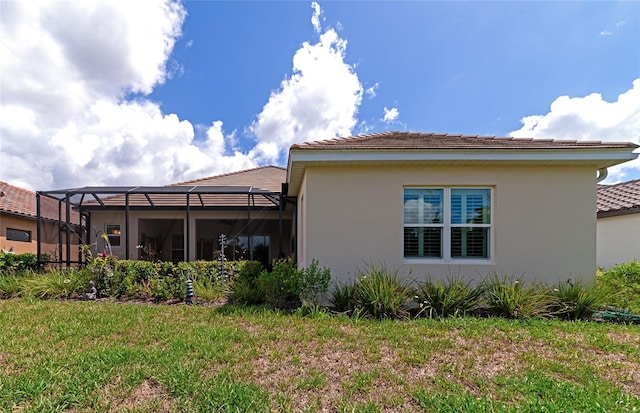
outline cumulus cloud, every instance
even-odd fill
[[[2,100],[0,104],[1,179],[32,189],[107,184],[161,184],[205,176],[255,164],[246,154],[232,153],[226,148],[221,122],[214,122],[206,129],[206,139],[197,142],[192,124],[172,114],[163,114],[157,104],[142,97],[133,101],[127,101],[128,94],[147,95],[158,85],[182,70],[180,66],[166,64],[180,32],[187,12],[179,2],[172,0],[137,2],[107,0],[86,2],[3,2],[0,17],[0,61]]]
[[[511,132],[509,136],[520,137],[612,141],[617,142],[629,142],[640,143],[640,79],[636,79],[629,90],[619,95],[616,101],[610,102],[605,101],[599,93],[593,93],[584,97],[576,97],[560,96],[551,104],[550,111],[544,115],[525,116],[521,121],[523,125],[521,129]],[[609,169],[609,177],[606,182],[610,183],[627,180],[630,172],[640,173],[640,160],[635,160]]]
[[[293,58],[293,67],[291,76],[283,80],[278,90],[272,92],[268,101],[249,129],[256,137],[256,147],[249,153],[260,161],[277,162],[292,143],[304,141],[326,139],[350,135],[357,121],[356,117],[358,109],[362,101],[363,88],[353,67],[344,61],[346,51],[347,41],[339,37],[335,29],[329,29],[320,35],[318,42],[314,44],[306,42],[297,50]]]
[[[317,2],[312,2],[311,5],[314,11],[311,18],[311,22],[313,26],[316,33],[319,34],[321,31],[320,17],[322,13],[322,10],[320,6]]]
[[[386,107],[384,107],[383,110],[384,111],[384,115],[382,119],[385,123],[391,123],[397,120],[399,116],[399,110],[395,107],[391,107],[393,108],[389,109]]]

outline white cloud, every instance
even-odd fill
[[[245,154],[228,152],[220,120],[206,129],[206,141],[196,141],[192,124],[172,114],[163,114],[157,104],[141,97],[131,103],[123,99],[129,91],[146,95],[173,74],[180,74],[182,67],[175,61],[168,65],[168,58],[181,31],[186,12],[180,3],[172,0],[138,2],[105,0],[86,2],[3,2],[0,17],[0,62],[2,97],[0,105],[0,133],[2,137],[0,168],[2,179],[31,189],[108,184],[162,184],[206,176],[256,164]]]
[[[509,136],[520,137],[611,141],[640,143],[640,79],[636,79],[629,90],[619,95],[615,102],[606,102],[599,93],[594,93],[584,97],[576,97],[560,96],[551,105],[549,113],[542,115],[527,116],[521,120],[523,125],[521,129],[511,132]],[[626,180],[630,173],[640,174],[640,160],[634,160],[610,169],[608,183]]]
[[[322,13],[322,10],[320,6],[317,2],[312,2],[311,5],[314,11],[311,18],[311,22],[313,26],[316,33],[319,34],[322,30],[320,22],[320,17]]]
[[[365,90],[365,94],[369,100],[373,99],[375,98],[377,94],[377,90],[379,87],[379,83],[375,83],[374,85],[370,87]]]
[[[612,32],[607,30],[604,30],[599,33],[602,36],[611,36],[613,33]]]
[[[290,145],[297,142],[324,139],[350,135],[357,121],[356,117],[358,109],[362,101],[363,88],[353,67],[344,61],[347,42],[338,36],[335,30],[330,29],[320,35],[318,43],[312,44],[305,42],[296,52],[293,58],[293,68],[291,77],[284,79],[278,90],[272,92],[267,103],[250,127],[250,131],[255,135],[257,143],[251,154],[261,161],[277,162]]]
[[[391,123],[397,120],[399,116],[399,110],[395,107],[391,107],[393,108],[389,109],[386,107],[383,108],[384,111],[384,115],[382,119],[383,121],[387,123]]]

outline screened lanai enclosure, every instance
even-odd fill
[[[228,260],[252,259],[261,261],[267,267],[278,257],[295,257],[292,249],[294,232],[293,221],[294,212],[293,201],[286,199],[283,183],[279,191],[262,189],[251,186],[238,186],[184,185],[153,187],[89,187],[37,192],[37,208],[41,205],[43,196],[58,200],[61,229],[59,260],[46,263],[70,266],[84,264],[89,250],[91,254],[110,254],[122,259],[133,259],[172,262],[217,259],[222,250]],[[38,259],[42,262],[44,256],[41,250],[41,217],[38,211],[37,239],[38,243]],[[70,246],[75,242],[80,245],[75,253]],[[70,222],[73,215],[80,222]]]

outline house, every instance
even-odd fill
[[[596,261],[596,176],[606,174],[606,168],[635,158],[636,144],[484,137],[402,132],[382,133],[293,145],[289,152],[287,175],[288,196],[296,199],[298,263],[306,267],[314,257],[323,265],[329,266],[335,279],[347,280],[366,262],[383,263],[413,277],[423,278],[426,274],[442,277],[453,275],[477,279],[491,272],[515,274],[550,282],[561,279],[581,277],[587,281],[595,277]]]
[[[552,282],[564,277],[591,279],[595,276],[596,224],[596,179],[606,173],[606,168],[635,158],[636,144],[504,138],[405,132],[388,132],[293,145],[290,149],[287,169],[269,166],[165,187],[99,187],[39,192],[39,196],[53,197],[79,211],[89,229],[85,243],[101,248],[100,233],[107,235],[114,253],[123,258],[156,258],[179,260],[209,259],[221,248],[217,239],[222,233],[235,240],[229,253],[246,258],[292,256],[300,266],[308,266],[314,258],[331,269],[335,281],[347,281],[367,262],[384,263],[414,277],[456,275],[477,278],[492,272],[517,274]]]
[[[596,262],[598,267],[606,268],[635,259],[640,259],[640,179],[611,185],[598,185],[597,192],[597,257]]]
[[[38,213],[36,203],[36,193],[4,182],[0,181],[0,248],[4,251],[11,251],[17,254],[37,252],[37,221]],[[41,220],[41,245],[42,253],[52,257],[62,256],[66,251],[61,238],[64,232],[59,230],[58,202],[50,199],[41,204],[40,216]],[[69,230],[77,232],[78,227],[71,225]],[[77,242],[72,245],[72,250],[77,251]],[[71,217],[77,219],[77,213],[73,212]]]
[[[115,255],[122,259],[137,259],[177,261],[214,260],[221,249],[220,236],[225,235],[225,254],[230,259],[257,259],[267,265],[280,256],[291,256],[293,209],[282,196],[282,186],[286,177],[286,169],[274,166],[268,166],[160,187],[90,187],[38,192],[39,197],[58,199],[63,203],[69,203],[82,217],[85,230],[79,243],[91,246],[94,253],[106,253]],[[72,255],[63,258],[67,264],[74,262]]]

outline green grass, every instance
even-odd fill
[[[260,308],[151,305],[113,302],[41,301],[30,298],[0,301],[0,411],[48,412],[53,411],[93,412],[122,411],[151,412],[155,411],[250,412],[291,411],[320,412],[436,411],[449,412],[586,411],[601,412],[632,411],[640,409],[640,332],[639,326],[544,320],[519,320],[463,318],[381,321],[343,317],[308,317]]]

